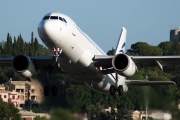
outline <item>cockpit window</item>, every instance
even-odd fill
[[[42,19],[45,20],[49,19],[50,16],[46,16]]]
[[[60,17],[59,16],[59,20],[63,21],[63,22],[67,23],[67,22],[64,18]]]
[[[51,16],[50,19],[58,19],[58,16]]]
[[[63,17],[64,22],[67,23],[67,22]]]
[[[60,17],[59,16],[59,20],[63,21],[64,20]]]
[[[43,20],[49,20],[47,19],[58,20],[58,19],[61,20],[63,22],[67,23],[67,22],[63,17],[57,16],[44,16]]]

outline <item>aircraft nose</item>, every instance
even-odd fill
[[[55,29],[54,23],[51,21],[41,21],[39,24],[38,28],[38,32],[40,36],[45,36],[43,35],[50,36],[51,36],[53,29]]]
[[[44,25],[44,22],[42,21],[41,20],[38,26],[38,33],[39,37],[43,40],[43,34],[44,28],[43,30],[44,26],[43,28]]]
[[[56,41],[56,40],[59,36],[58,37],[60,30],[60,26],[58,25],[61,25],[57,22],[52,20],[43,21],[43,20],[39,23],[38,28],[38,32],[39,36],[44,42],[51,41]]]

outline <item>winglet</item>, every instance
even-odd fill
[[[125,45],[126,39],[127,31],[123,26],[119,37],[118,43],[116,47],[116,51],[114,55],[118,54],[119,53],[125,53]]]

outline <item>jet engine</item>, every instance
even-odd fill
[[[132,76],[136,71],[136,66],[132,59],[127,55],[125,54],[120,53],[122,54],[117,54],[112,60],[112,65],[114,69],[119,75],[126,76]]]
[[[28,56],[23,55],[19,55],[15,57],[14,56],[13,63],[13,68],[15,71],[15,72],[24,77],[30,79],[32,76],[36,71],[34,65]]]

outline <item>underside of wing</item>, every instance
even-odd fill
[[[125,81],[127,86],[148,86],[161,85],[176,85],[176,83],[172,81],[155,81],[141,80],[127,80]]]
[[[137,64],[141,65],[143,67],[150,67],[160,65],[165,66],[172,65],[176,65],[180,64],[180,56],[131,56],[131,59]]]
[[[13,60],[18,57],[19,57],[18,59],[19,59],[20,62],[23,62],[20,58],[19,56],[21,56],[22,59],[22,56],[27,58],[27,59],[31,60],[36,68],[41,68],[41,67],[50,66],[54,64],[54,59],[53,59],[53,56],[32,56],[33,57],[25,56],[25,55],[20,55],[13,58],[13,57],[3,57],[3,58],[0,58],[0,65],[1,65],[1,67],[12,67],[13,64]],[[21,63],[22,64],[22,63]]]
[[[3,57],[5,58],[0,58],[0,66],[3,67],[11,67],[12,65],[13,58],[7,57],[9,58]]]
[[[125,62],[127,62],[127,66],[128,68],[129,61],[133,61],[137,67],[150,67],[157,66],[162,70],[163,70],[163,66],[174,65],[180,65],[180,56],[129,56],[126,54],[123,55],[130,60]],[[114,56],[102,55],[95,55],[93,59],[94,63],[94,64],[98,69],[100,66],[102,72],[106,74],[109,74],[115,72],[113,68],[112,62],[113,58],[118,58],[116,57],[119,56],[121,57],[118,57],[120,59],[116,62],[123,65],[123,57],[121,60],[122,53],[121,56],[119,55],[121,54],[119,54]]]
[[[102,66],[104,68],[111,68],[112,66],[112,60],[114,56],[102,55],[95,55],[93,59],[94,63],[95,66],[98,67]]]
[[[93,59],[94,63],[94,64],[97,68],[98,69],[104,74],[108,74],[113,73],[115,72],[112,66],[112,60],[114,56],[102,55],[95,55]]]
[[[34,66],[34,69],[37,70],[42,70],[47,71],[51,69],[51,71],[57,71],[63,73],[61,70],[62,69],[59,69],[57,64],[56,63],[54,59],[54,56],[29,56],[23,55],[19,55],[14,57],[6,57],[0,58],[0,66],[3,67],[13,67],[16,72],[20,70],[21,71],[23,71],[30,68],[32,66]],[[24,66],[23,68],[25,69],[22,69],[22,67],[23,65]]]

